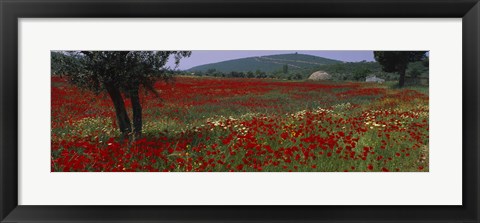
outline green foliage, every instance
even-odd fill
[[[167,71],[164,67],[170,57],[174,58],[176,64],[178,64],[181,58],[190,56],[191,51],[63,51],[59,52],[52,52],[52,75],[63,75],[68,77],[69,82],[81,88],[99,92],[104,89],[104,84],[112,84],[125,92],[140,85],[150,88],[155,79],[161,78],[168,79],[169,76]]]
[[[208,69],[206,72],[207,75],[214,75],[212,74],[216,73],[216,69]]]
[[[51,71],[52,75],[57,76],[63,76],[63,74],[68,73],[78,73],[82,70],[84,69],[83,64],[82,57],[80,57],[76,54],[71,53],[67,52],[58,52],[52,51],[51,54]]]
[[[401,72],[407,68],[408,63],[417,61],[421,61],[426,59],[426,55],[427,51],[374,51],[374,59],[382,65],[382,69],[387,72]]]
[[[415,78],[416,77],[428,77],[429,75],[429,71],[428,62],[425,63],[425,61],[417,61],[419,62],[415,62],[409,63],[406,71],[407,75],[408,75]],[[428,61],[428,58],[427,59]]]
[[[353,78],[358,81],[361,81],[365,80],[366,77],[370,74],[371,74],[371,70],[367,69],[369,68],[363,68],[365,69],[361,69],[354,71]]]
[[[260,70],[256,70],[255,72],[255,76],[258,78],[265,78],[267,77],[266,72]]]
[[[289,80],[300,80],[304,79],[303,75],[300,73],[293,73],[295,74],[291,74],[286,78]]]
[[[410,62],[422,61],[427,58],[427,51],[374,51],[374,56],[376,61],[379,62],[382,67],[382,70],[388,72],[398,72],[400,76],[399,79],[399,87],[403,87],[405,82],[405,78],[406,70]],[[412,74],[419,75],[419,71],[417,70]]]
[[[354,81],[352,80],[359,81],[365,81],[366,76],[375,75],[381,78],[387,78],[387,73],[381,71],[381,68],[379,64],[375,62],[369,62],[363,61],[361,62],[351,62],[335,64],[325,65],[320,66],[316,67],[308,72],[307,71],[308,75],[314,72],[319,70],[324,71],[328,73],[332,76],[333,80],[342,81],[347,81],[345,80]]]
[[[419,69],[415,68],[414,68],[410,70],[409,75],[414,78],[418,77],[420,74],[420,73]]]
[[[426,67],[429,67],[429,57],[426,57],[425,60],[422,61],[422,65]]]

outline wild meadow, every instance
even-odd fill
[[[69,84],[64,78],[52,77],[51,98],[51,171],[151,171],[186,172],[254,172],[258,171],[271,172],[410,172],[429,171],[429,104],[428,87],[415,87],[395,88],[388,82],[383,84],[362,82],[292,81],[268,79],[178,76],[171,82],[156,81],[154,87],[158,94],[140,90],[139,96],[142,107],[143,119],[142,137],[133,141],[122,137],[117,125],[115,109],[107,93],[94,93]],[[130,100],[124,100],[128,114],[132,114]]]

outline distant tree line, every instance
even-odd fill
[[[237,78],[271,78],[271,76],[267,74],[268,73],[260,70],[256,70],[255,72],[251,71],[237,71],[225,72],[219,71],[215,69],[208,69],[207,71],[203,72],[204,71],[199,71],[191,72],[190,74],[197,76],[207,76],[216,77]],[[179,74],[187,74],[189,73],[182,72]]]
[[[180,71],[175,74],[182,75],[207,76],[214,77],[237,78],[260,78],[260,79],[264,78],[277,79],[294,80],[298,80],[307,79],[309,75],[307,69],[299,70],[301,69],[289,69],[289,67],[286,63],[281,69],[272,72],[268,72],[257,69],[256,71],[236,71],[224,72],[214,69],[209,69],[205,71],[194,71],[190,72]]]
[[[375,76],[390,81],[399,81],[400,77],[399,72],[392,71],[388,72],[383,70],[381,63],[375,62],[362,61],[360,62],[351,62],[323,65],[317,66],[313,68],[305,69],[289,69],[288,65],[284,65],[281,69],[271,72],[265,72],[260,70],[252,71],[240,71],[222,72],[215,69],[209,69],[206,71],[202,71],[186,72],[182,71],[177,73],[183,75],[208,76],[213,77],[240,78],[267,78],[289,80],[306,80],[313,73],[320,70],[329,73],[334,81],[365,81],[368,76]],[[428,78],[429,74],[428,56],[422,61],[411,62],[408,64],[405,73],[407,78]]]

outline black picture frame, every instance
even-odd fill
[[[373,222],[479,222],[479,169],[480,159],[478,149],[479,105],[478,101],[479,73],[479,27],[480,6],[477,0],[296,0],[158,0],[145,0],[141,1],[129,0],[112,1],[104,0],[37,0],[0,0],[1,25],[0,30],[1,41],[0,62],[1,71],[0,80],[1,87],[0,96],[1,103],[0,120],[0,222]],[[463,87],[462,91],[463,97],[463,205],[459,206],[30,206],[18,205],[18,67],[18,18],[74,18],[76,17],[95,18],[172,17],[211,17],[216,18],[239,17],[262,18],[324,17],[337,18],[462,18],[463,52]]]

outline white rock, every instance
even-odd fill
[[[329,80],[331,79],[331,75],[323,71],[317,71],[313,73],[312,73],[308,79],[311,80]]]

